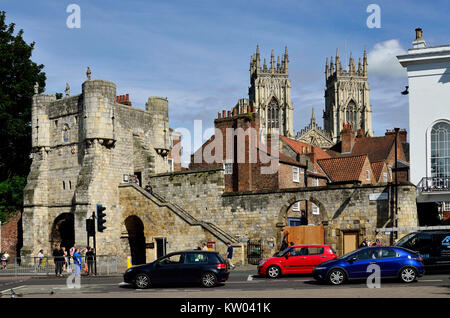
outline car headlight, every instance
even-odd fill
[[[315,267],[314,270],[324,270],[327,268],[325,267]]]
[[[132,271],[134,269],[130,268],[126,270],[125,273],[128,273]]]
[[[267,259],[265,259],[261,261],[260,262],[258,266],[262,266],[263,264],[267,262]]]

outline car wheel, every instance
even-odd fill
[[[277,278],[281,275],[281,271],[279,267],[277,266],[270,266],[267,270],[267,276],[270,278]]]
[[[401,270],[399,276],[400,280],[405,283],[410,283],[416,280],[417,278],[417,274],[416,270],[412,267],[406,267]]]
[[[339,269],[332,269],[328,275],[328,282],[334,285],[338,285],[342,284],[345,280],[345,273],[343,270]]]
[[[210,272],[206,272],[208,273],[204,273],[201,278],[201,284],[202,286],[207,288],[214,287],[217,283],[217,278],[215,274]]]
[[[150,280],[149,276],[143,273],[141,273],[136,275],[134,282],[135,287],[139,289],[144,289],[149,287],[150,285]]]

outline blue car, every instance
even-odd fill
[[[423,260],[419,254],[405,248],[388,246],[390,247],[374,247],[362,248],[342,256],[334,260],[324,262],[316,266],[313,271],[313,276],[316,280],[329,283],[335,285],[339,285],[348,280],[358,280],[367,279],[374,271],[367,268],[372,264],[376,264],[380,267],[381,273],[381,278],[399,278],[402,282],[409,283],[413,282],[419,277],[423,276],[424,272]]]

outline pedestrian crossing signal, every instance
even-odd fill
[[[106,210],[106,207],[103,207],[102,204],[97,204],[97,231],[99,232],[103,232],[106,228],[103,224],[107,221],[103,218],[107,215],[102,211]]]

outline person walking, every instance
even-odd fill
[[[43,261],[44,256],[42,248],[38,253],[36,258],[37,268],[38,269],[42,268],[41,267],[41,265]]]
[[[67,271],[68,270],[69,262],[70,262],[69,259],[69,252],[66,246],[63,251],[64,258],[63,271]]]
[[[382,246],[382,244],[380,240],[378,239],[376,239],[376,240],[373,244],[372,246]]]
[[[73,247],[71,247],[69,251],[70,253],[69,264],[75,263],[74,262],[73,256],[76,250],[76,244],[74,244]]]
[[[75,267],[75,271],[74,275],[76,276],[80,276],[81,275],[81,271],[82,261],[79,249],[75,249],[74,253],[73,254],[73,259]]]
[[[228,249],[227,247],[227,252],[226,256],[228,265],[232,270],[233,268],[234,270],[235,266],[232,262],[233,252],[233,247],[232,247],[230,242],[227,243]]]
[[[86,254],[85,254],[88,271],[88,275],[91,276],[95,276],[94,269],[94,259],[95,255],[94,253],[94,249],[88,246]]]
[[[52,254],[54,258],[55,268],[55,272],[56,276],[62,276],[63,257],[63,256],[61,248],[58,248],[56,244],[55,245]]]
[[[370,246],[367,238],[364,238],[363,242],[360,244],[360,248],[367,247],[369,247]]]
[[[152,192],[152,187],[150,182],[149,180],[146,186],[145,185],[145,190],[149,193],[151,194]]]

